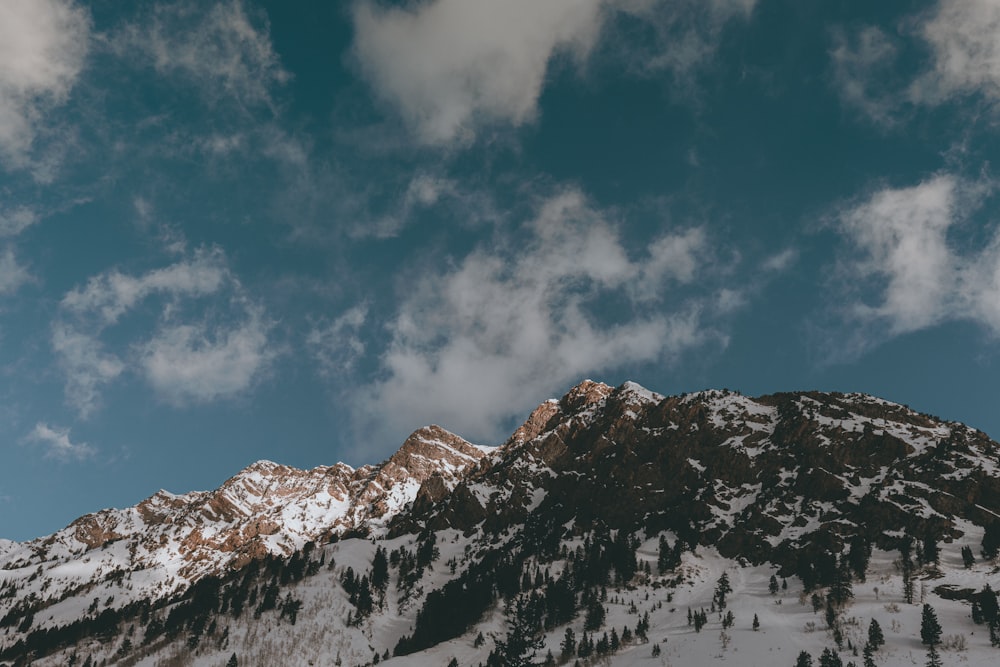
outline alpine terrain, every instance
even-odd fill
[[[22,543],[0,540],[0,665],[149,665],[261,666],[290,665],[610,665],[867,666],[1000,664],[1000,567],[1000,446],[977,430],[867,395],[803,392],[751,398],[725,390],[664,397],[629,382],[617,388],[585,380],[560,399],[543,402],[499,447],[476,446],[435,425],[417,430],[386,462],[356,469],[341,464],[304,471],[265,461],[251,465],[213,491],[175,495],[162,490],[132,508],[105,510],[82,517],[53,535]]]

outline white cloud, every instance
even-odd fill
[[[364,353],[366,347],[359,334],[359,330],[366,322],[368,315],[368,306],[360,305],[349,309],[335,319],[313,327],[307,335],[306,343],[317,363],[320,374],[329,378],[350,372]]]
[[[629,58],[632,70],[648,73],[671,72],[683,80],[711,61],[717,51],[723,30],[731,20],[748,18],[756,5],[756,0],[608,0],[608,5],[642,20],[655,33],[652,44],[626,42],[618,45]]]
[[[408,295],[388,329],[392,340],[381,360],[384,376],[357,399],[357,409],[372,418],[371,427],[396,435],[415,424],[435,421],[475,438],[498,439],[503,421],[532,407],[531,402],[562,389],[583,376],[632,363],[667,360],[685,350],[721,338],[703,323],[703,304],[695,299],[673,307],[644,295],[641,307],[610,322],[599,322],[590,310],[598,301],[610,299],[635,306],[636,281],[658,280],[656,294],[662,298],[668,285],[695,278],[701,263],[701,243],[691,242],[700,234],[688,231],[652,244],[653,253],[630,258],[611,223],[589,206],[580,192],[571,190],[544,200],[530,226],[530,241],[503,247],[480,247],[458,263],[408,287]],[[672,270],[662,266],[665,256],[677,262]]]
[[[26,229],[32,226],[38,222],[38,215],[32,210],[24,206],[6,210],[0,211],[0,237],[13,237],[18,235]]]
[[[948,174],[942,174],[908,188],[884,188],[839,215],[840,229],[862,254],[848,262],[847,273],[858,290],[867,289],[875,294],[875,299],[857,301],[852,307],[853,318],[862,323],[881,323],[889,336],[929,327],[947,320],[961,319],[979,322],[1000,336],[1000,235],[995,231],[993,241],[981,250],[963,250],[950,241],[949,233],[980,205],[983,198],[993,187],[987,183],[970,183]]]
[[[231,278],[222,253],[217,250],[199,250],[191,260],[182,261],[164,268],[155,270],[139,277],[129,276],[113,270],[91,278],[85,287],[72,289],[61,301],[61,306],[66,310],[80,314],[97,313],[104,325],[114,324],[121,315],[152,294],[158,293],[174,296],[200,296],[215,293]]]
[[[0,294],[6,294],[14,292],[22,285],[30,280],[30,275],[26,269],[19,264],[12,248],[9,247],[4,249],[0,256]]]
[[[931,69],[915,81],[910,92],[915,101],[935,104],[955,95],[978,93],[995,101],[1000,101],[1000,5],[997,0],[939,0],[936,9],[918,29],[933,51],[933,63]]]
[[[70,440],[70,429],[51,426],[45,423],[39,422],[27,437],[27,441],[39,444],[45,448],[45,458],[54,459],[62,462],[81,461],[91,458],[95,455],[97,450],[86,443],[75,443]]]
[[[162,398],[176,405],[232,397],[252,386],[273,357],[268,338],[270,327],[260,310],[251,303],[228,267],[221,251],[202,249],[171,265],[133,277],[113,269],[90,279],[86,285],[69,291],[60,302],[61,317],[53,325],[52,344],[66,377],[66,399],[85,418],[98,409],[103,388],[131,372],[140,374]],[[127,326],[119,324],[125,315],[139,310],[138,305],[152,301],[155,307],[142,309],[148,317],[133,318]],[[107,351],[105,331],[117,325],[118,352]],[[155,323],[148,323],[149,310],[158,314]]]
[[[141,55],[146,57],[160,74],[187,78],[200,88],[208,101],[216,102],[224,98],[232,100],[247,108],[262,105],[273,108],[272,90],[288,81],[290,77],[272,46],[267,21],[252,21],[242,0],[215,3],[207,7],[204,3],[185,1],[156,5],[152,12],[141,21],[131,25],[113,38],[112,45],[122,57],[131,58]],[[218,147],[229,150],[228,142],[224,137]]]
[[[375,0],[360,0],[354,7],[354,55],[362,71],[382,100],[396,108],[420,142],[431,145],[463,144],[472,141],[483,126],[498,125],[519,126],[536,119],[538,102],[553,57],[568,53],[579,64],[584,63],[597,44],[605,27],[623,13],[648,25],[654,37],[641,45],[626,37],[614,41],[613,48],[624,53],[629,69],[647,74],[670,70],[684,77],[714,57],[723,28],[731,19],[750,16],[756,0],[504,0],[429,0],[391,8]]]
[[[63,322],[57,322],[53,328],[51,343],[66,376],[66,385],[65,390],[68,402],[75,408],[82,417],[87,417],[95,411],[99,404],[100,394],[103,387],[118,378],[125,371],[125,365],[118,357],[105,351],[103,345],[95,334],[87,333]]]
[[[255,312],[245,321],[234,326],[211,328],[203,324],[195,325],[184,324],[164,327],[150,340],[139,346],[140,361],[145,377],[154,389],[169,402],[180,405],[196,402],[206,402],[234,396],[248,390],[273,358],[268,341],[269,326]]]
[[[66,100],[81,71],[88,49],[90,22],[88,13],[72,0],[6,0],[0,4],[0,160],[15,168],[27,166],[27,158],[46,113]]]
[[[880,125],[892,125],[906,105],[938,105],[960,96],[980,95],[992,104],[1000,101],[1000,6],[999,0],[939,0],[930,10],[912,16],[904,25],[909,26],[904,35],[922,40],[929,50],[929,60],[923,70],[904,83],[893,80],[899,50],[894,39],[877,27],[863,26],[852,32],[834,32],[835,47],[831,52],[835,85],[844,103],[859,110]]]
[[[906,96],[887,84],[887,77],[897,55],[897,47],[886,33],[874,26],[863,26],[855,32],[836,31],[833,35],[834,47],[830,54],[833,67],[833,83],[843,102],[859,111],[876,123],[887,126],[892,124]]]
[[[597,41],[602,21],[601,0],[504,0],[432,0],[406,8],[382,7],[371,1],[357,2],[354,12],[355,40],[354,51],[364,73],[382,98],[397,108],[420,140],[431,145],[471,140],[480,124],[499,122],[520,125],[534,118],[550,58],[561,50],[584,58]]]

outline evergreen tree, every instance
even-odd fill
[[[1000,520],[992,522],[985,526],[985,530],[982,540],[982,553],[985,559],[995,559],[1000,551]]]
[[[769,591],[772,595],[776,595],[779,589],[779,584],[778,584],[776,576],[772,574],[769,581]]]
[[[795,665],[795,667],[813,667],[813,660],[810,654],[805,651],[801,651],[798,655]]]
[[[459,664],[456,657],[452,657],[448,664],[447,663],[447,667],[459,667]]]
[[[654,643],[654,644],[651,651],[651,656],[653,657],[657,657],[661,655],[661,648],[659,644],[658,643]]]
[[[871,554],[872,548],[871,544],[863,535],[856,535],[851,538],[850,547],[848,554],[848,561],[850,568],[859,581],[865,581],[866,573]]]
[[[527,601],[523,595],[518,595],[513,601],[508,603],[505,612],[509,629],[505,639],[498,641],[496,648],[497,655],[504,667],[528,667],[533,664],[533,660],[537,651],[543,644],[542,640],[538,633],[537,628],[531,617],[531,611]]]
[[[571,628],[567,628],[565,632],[563,640],[560,645],[562,656],[566,659],[575,653],[577,644],[575,634]]]
[[[940,556],[940,552],[935,535],[929,531],[925,536],[923,542],[923,562],[929,565],[935,565],[939,564]]]
[[[972,567],[975,563],[975,558],[971,547],[967,545],[961,548],[961,553],[964,565],[967,569]]]
[[[235,651],[231,656],[227,663],[226,667],[238,667],[238,659]]]
[[[760,623],[757,615],[755,612],[753,620],[752,627],[753,631],[758,631],[760,626]]]
[[[867,643],[864,648],[863,653],[863,667],[876,667],[874,660],[874,656],[875,650],[872,646],[871,643]]]
[[[943,667],[938,653],[934,645],[931,645],[928,650],[927,654],[928,658],[927,663],[926,662],[927,667]]]
[[[385,549],[380,546],[376,550],[374,555],[371,578],[371,582],[372,586],[379,590],[384,591],[389,579],[388,572],[388,561]]]
[[[819,667],[843,667],[842,661],[838,653],[827,647],[822,652],[819,663]]]
[[[920,635],[922,643],[927,645],[933,647],[940,643],[942,629],[938,621],[936,613],[930,604],[924,604],[922,610]]]
[[[868,643],[872,648],[872,649],[877,651],[885,642],[884,636],[880,626],[877,620],[873,618],[870,623],[868,630]]]
[[[718,581],[715,591],[715,600],[717,603],[719,611],[725,610],[726,605],[726,596],[733,591],[732,590],[729,578],[727,573],[723,572]]]

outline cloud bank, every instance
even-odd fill
[[[90,41],[90,21],[88,13],[72,0],[8,0],[0,4],[0,163],[10,168],[28,167],[32,146],[48,112],[66,101],[83,68]]]
[[[250,388],[275,358],[269,340],[270,325],[260,308],[251,302],[229,268],[221,251],[202,249],[177,263],[136,276],[110,269],[67,293],[60,302],[60,315],[53,327],[51,343],[66,377],[66,400],[85,418],[98,409],[103,388],[131,371],[142,376],[161,399],[175,405],[205,402],[236,396]],[[105,349],[105,332],[115,326],[119,338],[126,338],[128,352],[120,355]],[[120,321],[151,302],[155,323],[144,322],[138,315],[126,325]],[[212,305],[198,308],[200,299],[207,299]]]
[[[940,174],[914,186],[901,188],[884,188],[839,214],[839,229],[860,254],[846,262],[847,275],[852,276],[853,288],[870,290],[876,298],[865,301],[857,300],[849,307],[853,323],[885,329],[881,335],[894,336],[926,328],[950,320],[965,320],[980,324],[996,335],[1000,335],[1000,230],[994,225],[992,236],[983,247],[973,248],[955,242],[952,237],[992,190],[991,183],[965,181],[951,174]]]
[[[505,421],[534,407],[528,403],[562,390],[585,375],[638,362],[651,363],[666,361],[686,350],[725,339],[703,320],[709,297],[666,302],[671,286],[691,285],[710,264],[705,234],[699,227],[665,234],[636,257],[629,255],[612,221],[589,205],[579,190],[568,190],[542,201],[521,242],[481,246],[458,263],[431,271],[409,287],[396,316],[387,325],[391,342],[381,358],[382,376],[357,398],[355,407],[372,421],[365,426],[395,437],[413,425],[436,421],[471,437],[494,441],[503,435]],[[623,306],[621,316],[600,322],[591,309],[596,302],[611,299]]]

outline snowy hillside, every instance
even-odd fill
[[[135,507],[89,515],[50,537],[23,544],[0,542],[0,664],[229,665],[509,665],[563,663],[630,665],[796,665],[805,651],[816,664],[927,665],[930,645],[941,664],[993,665],[1000,660],[1000,611],[993,590],[1000,588],[1000,447],[980,432],[869,396],[810,392],[752,398],[720,390],[666,398],[630,382],[616,388],[587,380],[560,399],[543,402],[500,448],[477,447],[435,426],[415,432],[391,459],[356,471],[342,464],[304,472],[269,462],[256,463],[212,492],[176,496],[162,491]],[[929,613],[942,627],[925,645]],[[868,636],[874,619],[884,636],[883,646]]]

